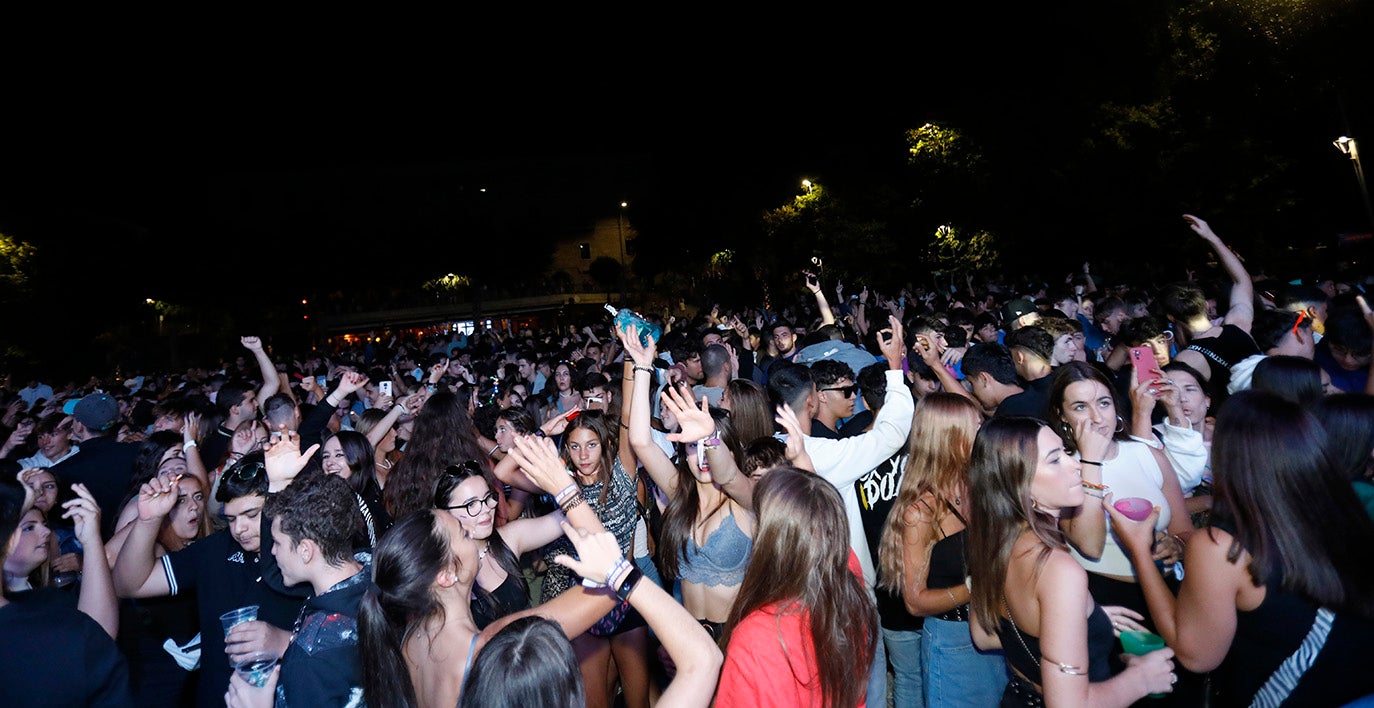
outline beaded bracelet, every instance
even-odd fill
[[[633,371],[643,371],[652,375],[656,371],[651,367],[646,367],[637,365],[633,367]]]
[[[559,505],[560,510],[566,515],[570,512],[571,509],[575,508],[579,505],[585,503],[585,500],[580,494],[573,497],[564,504]]]

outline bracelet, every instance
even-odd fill
[[[956,609],[962,605],[959,603],[953,594],[951,588],[947,587],[946,591],[949,597],[954,604],[954,607],[951,609]]]
[[[699,441],[699,443],[704,449],[709,450],[717,448],[721,445],[721,441],[719,431],[715,431],[712,435]]]
[[[623,580],[625,575],[629,572],[630,564],[624,557],[619,557],[609,567],[605,576],[605,581],[604,585],[613,589],[617,587],[617,581]]]
[[[632,367],[634,372],[643,371],[652,375],[656,371],[651,367],[647,367],[636,365]]]
[[[533,434],[539,438],[546,438],[547,434],[541,429],[536,429]]]
[[[1103,463],[1099,461],[1095,461],[1084,459],[1080,459],[1080,464],[1087,465],[1091,465],[1099,467],[1099,468],[1103,466]]]
[[[1086,481],[1082,481],[1081,484],[1086,489],[1104,492],[1110,488],[1107,485],[1097,484]]]
[[[555,496],[555,503],[561,507],[566,502],[573,496],[580,493],[580,487],[575,483],[569,483],[566,487],[559,491]]]
[[[1085,494],[1096,498],[1101,499],[1105,498],[1105,493],[1092,491],[1092,490],[1085,489]]]
[[[183,447],[183,451],[189,450],[198,446],[197,442],[194,439],[189,441],[184,442]]]
[[[566,515],[573,509],[581,504],[585,503],[585,499],[580,495],[578,495],[573,497],[558,508]]]
[[[643,575],[639,568],[631,566],[630,570],[620,585],[615,591],[616,597],[622,602],[628,602],[630,595],[637,586],[643,577]]]

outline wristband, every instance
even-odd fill
[[[559,506],[560,510],[566,515],[570,512],[570,510],[586,502],[585,500],[580,494],[573,497],[565,503]]]
[[[533,434],[539,438],[546,438],[547,436],[545,432],[541,429],[536,429]]]
[[[1079,459],[1080,463],[1084,465],[1091,465],[1099,467],[1099,468],[1103,466],[1103,463],[1099,461],[1095,461],[1084,459]]]
[[[189,441],[184,442],[183,447],[183,451],[192,449],[199,446],[194,439]]]
[[[560,506],[574,495],[580,493],[580,488],[574,483],[570,483],[555,495],[555,502]]]
[[[634,371],[643,371],[652,375],[656,371],[651,367],[647,367],[635,365],[633,368]]]
[[[621,584],[615,591],[616,597],[622,602],[628,602],[629,596],[637,586],[639,582],[643,577],[642,572],[636,567],[631,566],[630,570]]]

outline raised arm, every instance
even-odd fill
[[[129,532],[112,570],[113,587],[117,595],[124,598],[145,598],[171,595],[171,590],[166,575],[159,571],[156,555],[156,537],[164,519],[177,502],[176,479],[162,476],[156,476],[141,487],[137,500],[138,518],[129,525]]]
[[[835,324],[835,318],[823,290],[820,286],[817,276],[809,272],[804,272],[806,287],[815,297],[822,321],[822,325],[831,325]]]
[[[656,703],[659,708],[694,708],[708,705],[714,695],[723,659],[721,651],[699,622],[678,602],[655,584],[630,571],[620,552],[614,535],[605,531],[593,533],[583,528],[566,527],[565,531],[577,550],[578,559],[559,554],[554,560],[592,582],[604,585],[626,599],[644,618],[659,639],[676,667],[675,675]]]
[[[663,407],[674,414],[679,423],[679,430],[667,436],[668,440],[685,444],[695,442],[701,446],[706,462],[702,469],[731,498],[742,506],[746,514],[750,513],[754,481],[749,477],[741,473],[731,451],[718,441],[711,442],[715,437],[715,423],[710,414],[706,397],[702,397],[699,407],[671,386],[661,394]]]
[[[258,391],[259,410],[267,398],[278,392],[280,385],[280,379],[276,370],[275,366],[266,352],[264,346],[259,338],[255,336],[241,337],[241,344],[251,352],[258,364],[263,384],[262,388]]]
[[[1253,303],[1254,293],[1252,279],[1239,257],[1215,234],[1207,223],[1196,216],[1186,214],[1182,216],[1190,227],[1212,247],[1232,281],[1232,287],[1229,307],[1224,319],[1225,323],[1235,325],[1248,333],[1251,329],[1254,315]]]
[[[97,502],[84,485],[78,483],[71,486],[76,497],[63,503],[64,512],[62,518],[73,519],[75,534],[82,544],[82,574],[77,608],[97,621],[113,639],[117,636],[119,625],[119,612],[110,569],[103,548],[100,530],[100,510]]]
[[[654,369],[652,363],[656,355],[656,344],[651,342],[646,346],[641,343],[637,328],[632,325],[620,332],[628,358],[633,363],[632,390],[625,403],[630,406],[628,438],[633,452],[658,487],[670,498],[677,494],[678,476],[676,466],[652,439],[650,424],[650,397],[653,384]]]

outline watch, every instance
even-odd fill
[[[628,602],[629,595],[631,594],[638,583],[644,577],[639,568],[632,566],[631,570],[627,573],[625,578],[620,587],[616,589],[615,593],[617,598],[623,602]]]

